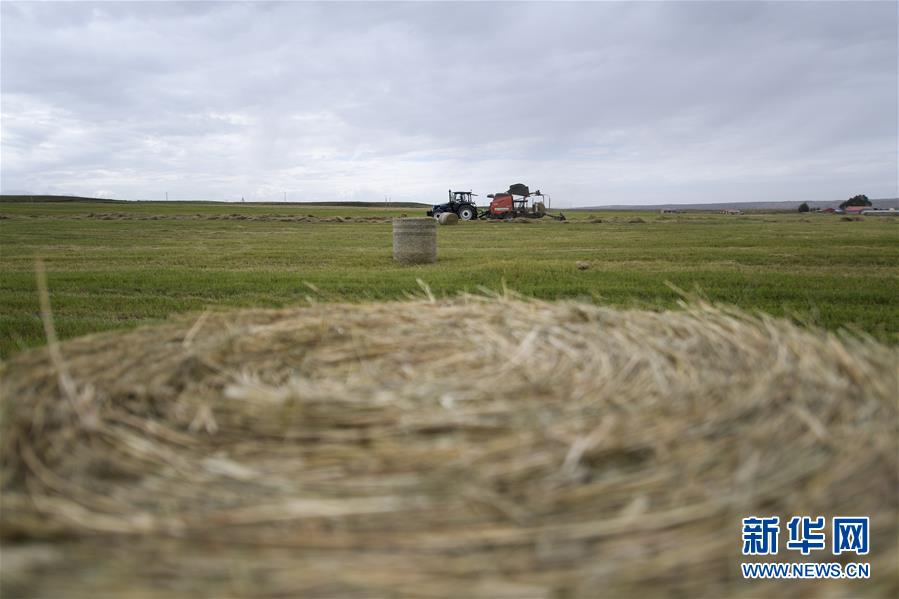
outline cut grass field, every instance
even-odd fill
[[[391,226],[389,220],[364,222],[363,217],[419,216],[419,209],[402,209],[188,203],[0,203],[0,357],[44,343],[34,273],[35,258],[45,260],[56,326],[62,338],[159,321],[170,314],[213,307],[298,305],[311,301],[349,301],[396,299],[421,291],[416,279],[422,279],[437,296],[506,288],[540,298],[578,298],[615,306],[662,308],[674,306],[680,295],[671,285],[707,298],[835,329],[848,326],[895,344],[899,325],[899,219],[882,216],[847,222],[835,215],[761,214],[729,216],[715,214],[569,213],[570,222],[498,223],[477,222],[439,228],[439,262],[431,265],[401,268],[391,261]],[[589,269],[578,270],[576,261],[590,261]],[[306,214],[316,221],[289,220]],[[338,223],[335,217],[355,217]]]

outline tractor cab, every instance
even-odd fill
[[[454,191],[450,190],[449,195],[450,203],[463,203],[474,204],[472,197],[478,195],[473,193],[470,191]]]
[[[472,220],[478,218],[478,213],[473,196],[477,196],[471,191],[457,191],[449,190],[447,203],[434,205],[427,213],[428,216],[438,217],[442,213],[449,212],[457,214],[460,220]]]

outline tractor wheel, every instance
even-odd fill
[[[476,216],[476,212],[474,208],[470,206],[463,206],[459,208],[457,213],[460,219],[460,220],[467,221],[474,219]]]

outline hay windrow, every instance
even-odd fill
[[[756,513],[779,515],[871,515],[873,580],[827,583],[833,593],[893,595],[899,590],[897,571],[897,351],[870,340],[803,329],[781,320],[696,303],[672,312],[624,311],[586,305],[465,296],[454,300],[354,305],[319,305],[292,310],[212,312],[143,329],[71,340],[60,347],[77,388],[75,398],[64,398],[45,350],[23,353],[4,365],[2,376],[2,485],[3,585],[48,596],[61,589],[154,596],[185,595],[541,596],[649,595],[672,592],[710,596],[764,593],[765,585],[740,579],[739,518]],[[779,583],[774,589],[814,592],[814,582]]]

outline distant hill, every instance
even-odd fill
[[[428,204],[413,202],[373,202],[351,201],[340,202],[336,201],[324,202],[238,202],[236,203],[247,205],[273,205],[271,206],[286,205],[321,206],[350,207],[383,208],[430,208],[432,204]],[[229,202],[232,204],[236,202]]]
[[[324,206],[353,207],[394,208],[431,208],[430,204],[411,202],[363,202],[359,201],[339,202],[269,202],[261,201],[229,202],[209,200],[173,200],[169,201],[153,200],[130,200],[108,199],[72,196],[36,195],[0,195],[0,202],[35,203],[79,202],[163,204],[193,203],[214,204],[230,204],[281,206]]]
[[[608,205],[569,209],[565,210],[632,210],[651,211],[666,210],[691,211],[717,211],[733,209],[738,209],[744,211],[773,211],[796,212],[803,201],[783,201],[779,202],[736,202],[693,204],[662,204],[637,206],[633,205]],[[899,197],[890,199],[871,199],[874,208],[899,208]],[[811,209],[822,208],[837,208],[843,200],[835,201],[807,201]]]
[[[0,195],[0,202],[32,202],[36,203],[53,202],[90,202],[119,203],[125,200],[107,199],[73,196],[37,195]]]
[[[208,204],[284,206],[323,206],[379,208],[430,208],[431,204],[412,202],[367,202],[357,201],[339,202],[335,201],[317,202],[273,202],[261,201],[229,202],[209,200],[127,200],[69,196],[41,195],[0,195],[0,202],[51,202],[135,203],[148,204],[172,204],[197,203]],[[744,211],[771,211],[796,212],[802,201],[784,201],[780,202],[730,202],[695,204],[614,205],[565,208],[566,211],[593,210],[644,211],[674,210],[683,211],[710,211],[717,212],[722,210],[737,209]],[[871,199],[874,208],[899,208],[899,198]],[[832,201],[807,201],[811,209],[819,208],[838,207],[842,200]]]

